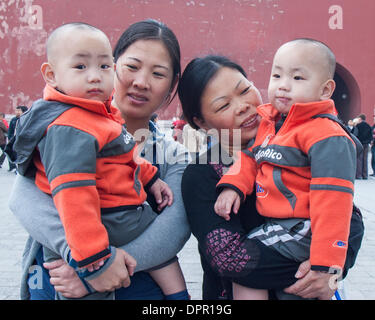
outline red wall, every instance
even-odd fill
[[[147,18],[159,19],[172,28],[180,41],[182,52],[182,67],[195,56],[210,53],[224,54],[234,59],[243,66],[262,93],[267,103],[267,86],[273,54],[281,43],[297,37],[312,37],[327,43],[335,52],[339,66],[340,75],[348,85],[351,92],[350,106],[342,110],[343,118],[353,117],[363,111],[368,117],[371,125],[375,107],[375,43],[374,39],[375,23],[375,0],[195,0],[46,0],[9,0],[0,2],[0,111],[12,114],[15,106],[23,104],[30,106],[32,101],[40,97],[44,85],[39,70],[40,65],[44,61],[45,42],[49,33],[57,26],[72,21],[82,21],[95,25],[108,34],[113,45],[122,32],[129,24]],[[169,109],[161,111],[161,118],[167,119],[179,114],[177,98]],[[342,9],[342,25],[340,19],[338,9]],[[330,7],[337,5],[341,7],[333,7],[333,11],[329,12]]]

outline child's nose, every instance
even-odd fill
[[[290,84],[288,80],[286,79],[281,79],[283,80],[279,81],[279,90],[288,91],[290,90]]]
[[[88,81],[91,82],[100,82],[101,78],[100,73],[96,70],[91,70],[89,73],[88,77]]]

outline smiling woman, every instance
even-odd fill
[[[259,117],[256,111],[256,107],[261,104],[261,98],[258,89],[240,72],[233,72],[232,68],[222,67],[210,81],[201,99],[201,104],[208,107],[201,110],[202,118],[194,117],[193,120],[199,127],[207,130],[214,129],[218,130],[220,135],[220,141],[223,143],[229,143],[228,146],[230,154],[243,149],[247,146],[249,140],[255,136],[259,123]],[[235,146],[232,142],[237,140],[233,137],[235,132],[240,135],[240,145]],[[222,136],[228,132],[228,137]],[[227,85],[230,83],[234,84],[231,86]]]
[[[113,53],[115,64],[116,62],[116,73],[114,82],[115,90],[114,98],[115,104],[119,109],[127,124],[127,128],[131,133],[135,133],[136,129],[143,128],[148,128],[148,122],[152,114],[162,106],[167,106],[173,99],[176,93],[173,93],[181,74],[180,59],[180,50],[178,42],[172,31],[168,28],[156,29],[153,25],[159,22],[149,20],[146,22],[134,23],[119,39]]]
[[[170,57],[168,52],[164,45],[157,40],[139,40],[126,50],[116,62],[115,92],[114,97],[115,103],[120,110],[128,125],[128,129],[132,132],[132,127],[138,126],[138,123],[148,123],[150,114],[154,113],[159,106],[165,104],[170,96],[170,88],[172,87],[173,75],[172,67],[170,64]],[[152,93],[149,89],[152,88]]]
[[[178,91],[185,117],[193,128],[198,129],[204,129],[208,131],[216,130],[221,144],[225,146],[230,155],[246,146],[251,138],[255,136],[259,122],[259,118],[256,112],[256,107],[262,103],[262,99],[258,90],[246,77],[246,74],[242,67],[223,57],[217,56],[208,56],[202,59],[198,58],[192,61],[186,68],[184,72],[184,77],[181,79]],[[236,145],[232,141],[239,141],[235,138],[240,136],[240,140]]]

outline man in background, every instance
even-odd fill
[[[20,116],[28,110],[28,107],[24,106],[17,106],[15,112],[15,117],[13,117],[10,121],[8,131],[8,141],[10,141],[15,134],[17,124]],[[16,169],[16,165],[14,164],[8,159],[9,163],[9,170],[7,171],[11,171],[15,169]]]
[[[4,113],[0,113],[0,147],[1,151],[0,160],[0,169],[6,157],[6,155],[4,152],[5,146],[7,141],[7,137],[6,135],[8,131],[8,127],[6,125],[3,121],[3,120],[5,117]]]
[[[356,179],[368,179],[368,162],[369,144],[373,141],[372,129],[366,121],[366,117],[364,114],[360,114],[355,120],[355,130],[353,131],[363,145],[363,152],[357,156],[357,162]]]
[[[372,136],[373,138],[371,144],[371,152],[372,156],[371,160],[371,164],[373,172],[371,175],[371,176],[375,177],[375,115],[374,113],[373,120],[374,120],[373,123],[374,123],[372,127]]]

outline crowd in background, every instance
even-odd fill
[[[369,174],[368,171],[368,158],[369,148],[371,148],[371,162],[372,172],[371,176],[375,177],[375,145],[374,141],[375,137],[375,114],[374,117],[374,123],[372,127],[366,122],[366,117],[364,114],[360,114],[359,116],[353,119],[348,121],[348,127],[351,131],[359,140],[363,146],[363,152],[357,155],[357,164],[356,179],[368,179]]]
[[[15,134],[17,122],[18,122],[19,118],[22,114],[28,110],[28,107],[24,106],[17,106],[15,110],[15,116],[10,120],[9,125],[5,117],[5,113],[0,113],[0,146],[2,154],[0,156],[0,168],[2,168],[2,166],[5,160],[6,156],[4,152],[7,142],[10,141]],[[9,167],[8,171],[11,171],[16,170],[16,166],[8,158],[8,163]]]

